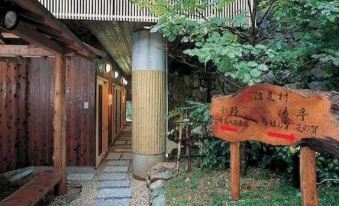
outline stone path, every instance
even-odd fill
[[[103,170],[98,174],[99,176],[97,180],[98,185],[97,189],[96,198],[94,202],[94,206],[129,206],[131,201],[132,195],[132,191],[129,185],[128,174],[130,167],[130,162],[132,158],[131,137],[129,132],[129,128],[122,132],[119,138],[115,143],[111,150],[111,151],[102,164],[103,164]]]

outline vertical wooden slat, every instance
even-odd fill
[[[301,188],[303,205],[306,206],[317,206],[319,205],[318,200],[317,190],[316,179],[316,166],[315,151],[314,151],[308,147],[301,147],[300,154],[300,186]]]
[[[67,193],[67,186],[66,163],[66,133],[65,128],[66,124],[65,109],[64,101],[65,83],[65,73],[64,56],[57,54],[55,57],[55,79],[54,108],[53,131],[54,150],[53,153],[53,161],[54,171],[62,176],[62,180],[60,182],[57,186],[57,191],[58,189],[59,194],[63,195]]]

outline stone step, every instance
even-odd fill
[[[125,180],[127,175],[126,173],[104,173],[99,176],[99,181],[110,181],[121,180]]]
[[[100,189],[98,190],[96,199],[118,199],[131,198],[132,194],[131,189],[127,188],[106,188],[104,189]]]
[[[129,206],[130,204],[130,200],[129,198],[126,198],[122,199],[113,199],[115,200],[107,199],[108,200],[103,199],[99,199],[95,200],[94,205],[95,206]]]
[[[103,181],[99,182],[98,187],[99,189],[108,188],[128,188],[129,186],[129,181],[127,180],[123,180],[125,181]]]
[[[106,165],[111,166],[129,166],[129,161],[127,160],[108,160],[106,163]]]
[[[93,179],[94,175],[95,174],[68,174],[67,176],[67,180],[70,181],[91,181]]]
[[[128,171],[128,166],[106,166],[103,171],[103,173],[127,173]]]
[[[122,153],[109,153],[106,158],[106,160],[119,160],[121,156]]]

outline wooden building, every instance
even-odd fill
[[[39,2],[31,0],[12,0],[0,2],[1,18],[0,35],[0,173],[27,166],[54,166],[54,172],[41,174],[4,201],[0,205],[30,205],[36,202],[55,185],[59,185],[59,192],[63,195],[66,191],[66,166],[89,166],[96,167],[107,153],[109,146],[122,130],[125,124],[125,114],[126,92],[125,85],[120,80],[114,78],[114,73],[120,70],[112,60],[108,58],[106,53],[82,42],[65,26],[46,10]],[[110,67],[110,71],[103,74],[97,71],[102,66]],[[23,198],[18,196],[28,196]]]

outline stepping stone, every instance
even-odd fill
[[[125,145],[126,143],[125,139],[124,141],[120,140],[119,140],[117,141],[116,141],[114,145]]]
[[[95,174],[71,174],[67,175],[67,180],[72,181],[91,181],[93,179],[94,175]]]
[[[113,173],[111,172],[118,173],[127,173],[128,171],[128,166],[106,166],[103,171],[105,173]]]
[[[119,160],[121,156],[121,153],[109,153],[106,158],[108,160]]]
[[[115,200],[107,199],[108,200],[99,199],[95,200],[94,205],[95,206],[129,206],[130,204],[130,199],[126,198],[122,199],[113,199]]]
[[[121,159],[124,160],[129,160],[133,159],[133,154],[131,153],[122,153]]]
[[[121,180],[125,180],[126,178],[126,173],[103,173],[105,174],[101,174],[99,177],[99,181],[108,181]]]
[[[125,181],[105,181],[99,182],[99,186],[98,184],[99,189],[106,188],[128,188],[129,186],[129,181],[127,180],[123,180]]]
[[[118,199],[131,198],[132,194],[131,189],[127,188],[113,188],[111,189],[100,189],[98,190],[96,199]]]
[[[107,164],[109,166],[129,166],[129,161],[127,160],[110,160],[112,161],[108,161]]]
[[[115,151],[120,152],[132,152],[132,149],[130,148],[116,148]]]
[[[130,145],[132,144],[132,141],[127,141],[127,144]]]

